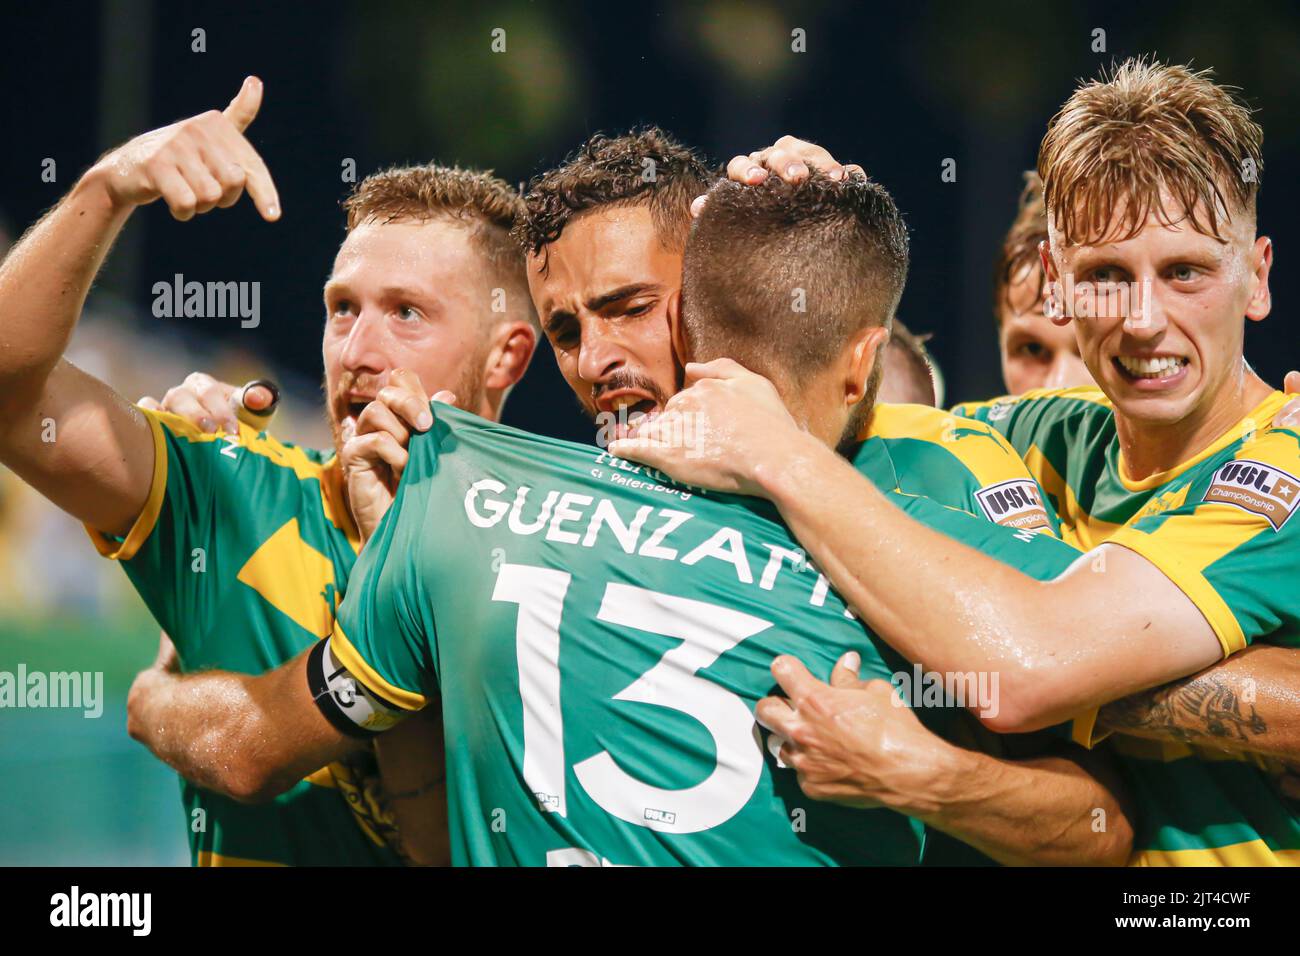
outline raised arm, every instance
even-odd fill
[[[63,200],[25,235],[0,266],[0,460],[65,511],[106,533],[125,534],[145,503],[153,475],[154,445],[146,419],[120,395],[62,359],[94,278],[133,208],[163,198],[176,218],[185,220],[218,206],[232,206],[246,187],[266,220],[279,218],[278,198],[265,166],[241,133],[258,113],[262,84],[250,76],[224,113],[215,110],[146,134],[105,155],[78,182]]]

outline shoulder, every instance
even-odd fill
[[[1208,463],[1201,477],[1200,503],[1214,503],[1230,505],[1266,521],[1278,532],[1287,524],[1300,507],[1300,435],[1289,429],[1271,429],[1240,442],[1231,458]]]
[[[1026,468],[1016,451],[1002,434],[985,422],[961,417],[932,407],[916,405],[881,405],[875,409],[863,439],[880,439],[890,444],[892,454],[906,456],[908,445],[922,454],[938,451],[958,460],[982,483],[1027,475]]]
[[[157,423],[165,434],[173,438],[174,447],[206,452],[238,461],[247,459],[290,470],[299,478],[320,478],[327,457],[333,454],[302,448],[280,440],[267,432],[259,432],[241,422],[238,436],[206,432],[188,420],[171,413],[142,409],[144,415]]]
[[[1034,411],[1062,416],[1076,415],[1103,416],[1113,414],[1113,405],[1102,390],[1095,386],[1079,386],[1066,389],[1033,389],[1017,395],[1003,396],[985,401],[966,402],[953,407],[953,413],[960,416],[976,416],[993,422],[1014,412]]]
[[[923,406],[881,406],[873,417],[868,437],[883,440],[889,447],[900,490],[924,495],[942,503],[956,505],[996,523],[1019,529],[1054,530],[1054,523],[1043,503],[1041,492],[1028,467],[1006,437],[989,424]]]

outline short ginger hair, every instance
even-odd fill
[[[509,298],[524,304],[528,320],[536,326],[536,317],[528,291],[524,258],[510,234],[525,209],[519,192],[490,172],[430,164],[389,168],[364,178],[343,203],[349,231],[364,223],[385,223],[397,221],[422,222],[442,218],[459,221],[469,229],[471,240],[486,257],[491,275],[510,291]]]

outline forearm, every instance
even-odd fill
[[[150,669],[139,674],[128,698],[128,733],[192,783],[244,802],[264,802],[293,787],[299,780],[350,750],[323,751],[297,741],[287,720],[279,719],[277,701],[288,701],[304,689],[292,686],[296,670],[276,670],[259,677],[219,671],[181,675]]]
[[[1142,737],[1198,745],[1238,753],[1253,753],[1300,762],[1300,651],[1288,648],[1257,645],[1193,676],[1124,698],[1102,707],[1098,722],[1104,729]]]
[[[1073,758],[1050,756],[1021,760],[1007,760],[955,747],[951,768],[934,794],[931,806],[914,814],[918,819],[972,846],[1004,865],[1122,865],[1127,861],[1132,846],[1132,825],[1119,797],[1120,787],[1108,770],[1101,769],[1099,758],[1089,756],[1087,769]]]
[[[69,194],[19,241],[0,266],[0,400],[6,408],[37,400],[47,377],[64,353],[92,283],[113,242],[129,216],[130,209],[113,203],[99,176],[92,170],[75,185]]]
[[[1041,580],[919,522],[894,505],[847,462],[823,447],[800,441],[777,476],[759,478],[759,487],[776,504],[797,538],[837,590],[875,632],[907,658],[940,673],[990,673],[1000,682],[999,710],[979,715],[987,727],[998,732],[1025,732],[1049,726],[1136,691],[1185,676],[1216,660],[1222,651],[1207,621],[1188,597],[1146,559],[1122,548],[1103,545],[1108,574],[1095,573],[1090,559],[1057,561],[1063,570],[1050,580]],[[975,533],[1000,536],[1011,532],[972,518]],[[1027,549],[1061,544],[1032,538],[1015,544]],[[989,539],[1000,547],[1010,543],[999,537]]]
[[[152,483],[154,459],[152,436],[143,416],[112,389],[61,358],[82,309],[89,286],[128,213],[112,204],[98,178],[88,173],[62,202],[24,237],[0,266],[0,460],[60,508],[107,534],[125,534],[143,506]]]
[[[411,864],[422,866],[445,866],[451,863],[446,785],[445,754],[441,708],[435,704],[375,740],[375,750],[385,796],[392,805],[403,854]]]
[[[1059,621],[1053,621],[1041,583],[912,519],[891,503],[847,462],[822,447],[808,445],[795,450],[782,474],[763,481],[764,489],[820,570],[869,626],[904,656],[938,672],[984,672],[1000,674],[1004,703],[1017,697],[1017,678],[1048,670],[1060,648]]]

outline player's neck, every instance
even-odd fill
[[[1124,475],[1136,482],[1175,468],[1205,450],[1231,429],[1266,398],[1272,389],[1243,363],[1243,374],[1235,378],[1231,388],[1217,395],[1201,409],[1176,422],[1155,424],[1129,419],[1116,408],[1116,423]]]

